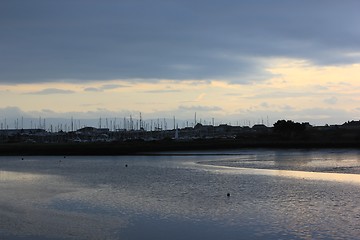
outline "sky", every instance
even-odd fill
[[[314,125],[341,124],[347,121],[360,119],[360,29],[357,25],[360,21],[360,1],[354,0],[304,0],[300,1],[290,0],[224,0],[220,1],[210,0],[61,0],[1,0],[0,5],[0,122],[17,118],[66,118],[85,119],[139,117],[141,111],[143,119],[173,118],[195,122],[194,117],[196,112],[197,121],[221,123],[248,125],[263,123],[270,125],[280,119],[308,122]]]

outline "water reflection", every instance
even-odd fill
[[[328,152],[279,151],[267,150],[255,151],[247,150],[229,155],[145,156],[98,157],[68,157],[59,162],[59,157],[30,157],[25,161],[20,161],[16,158],[0,157],[0,193],[0,235],[13,236],[34,236],[46,238],[85,239],[255,239],[357,239],[360,232],[358,222],[360,218],[360,194],[359,175],[272,169],[255,169],[241,168],[242,161],[255,163],[260,166],[286,160],[296,168],[297,164],[292,164],[291,155],[307,166],[322,155],[327,157],[319,168],[324,169],[327,162],[338,161],[357,160],[357,152],[348,153]],[[231,193],[230,198],[225,195]]]
[[[21,181],[25,182],[32,181],[40,180],[41,178],[45,178],[46,176],[38,174],[23,173],[19,174],[19,172],[9,171],[4,171],[0,170],[0,179],[1,183],[8,182],[17,181]]]
[[[324,172],[347,173],[360,174],[360,155],[358,150],[350,150],[346,151],[342,150],[319,150],[315,151],[305,150],[264,150],[256,153],[253,152],[226,157],[213,161],[207,161],[207,164],[219,165],[224,166],[246,168],[268,169],[291,170],[317,172]]]
[[[347,182],[351,183],[360,184],[360,175],[358,174],[329,173],[319,172],[294,171],[288,170],[261,169],[248,168],[244,168],[221,166],[215,166],[213,161],[211,165],[206,165],[207,162],[201,162],[201,164],[205,165],[207,170],[211,170],[216,172],[220,171],[224,173],[241,174],[266,175],[269,176],[286,177],[291,178],[311,180],[333,181],[340,182]]]

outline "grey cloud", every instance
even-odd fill
[[[99,88],[89,87],[87,88],[85,88],[84,91],[89,92],[100,92],[103,90]]]
[[[249,121],[253,124],[262,122],[267,123],[269,120],[269,126],[279,119],[287,119],[302,122],[309,122],[314,125],[335,124],[341,124],[350,120],[358,120],[360,108],[355,111],[347,111],[343,109],[335,108],[315,108],[297,109],[290,107],[285,108],[263,109],[241,109],[236,113],[224,115],[219,107],[197,106],[191,106],[189,107],[184,106],[168,111],[158,111],[142,113],[143,119],[156,119],[166,117],[172,119],[175,115],[177,120],[188,120],[192,121],[194,116],[194,112],[197,112],[197,117],[204,119],[211,120],[210,118],[214,117],[217,124],[221,123],[236,122],[247,125]],[[124,117],[128,118],[131,114],[134,119],[139,119],[139,111],[129,111],[125,110],[115,111],[99,108],[93,111],[79,112],[57,112],[50,110],[44,109],[40,111],[36,111],[26,112],[16,107],[8,107],[4,108],[0,108],[0,123],[6,123],[10,128],[14,126],[14,121],[24,119],[24,127],[30,127],[31,121],[35,124],[46,119],[46,123],[48,127],[52,124],[55,126],[60,123],[70,126],[71,118],[77,121],[81,121],[81,125],[88,124],[92,126],[98,126],[99,122],[99,118],[102,118],[104,123],[106,118],[113,121],[120,123]],[[211,113],[208,112],[210,109]]]
[[[353,85],[347,82],[340,82],[339,85],[347,86],[351,86]]]
[[[50,109],[43,109],[42,112],[46,114],[55,114],[56,112]]]
[[[117,84],[106,84],[102,86],[101,89],[104,90],[108,90],[120,88],[126,87],[128,86]]]
[[[74,93],[74,91],[61,89],[53,88],[46,88],[48,89],[44,89],[40,91],[30,92],[26,93],[28,94],[41,95],[60,94],[70,94]]]
[[[0,108],[0,117],[1,119],[10,118],[28,117],[31,116],[27,113],[21,110],[20,108],[16,107],[6,107],[4,108]]]
[[[261,109],[257,110],[249,109],[243,109],[236,114],[234,114],[227,116],[229,119],[250,120],[252,124],[262,122],[261,119],[266,123],[268,118],[271,125],[278,120],[283,119],[293,120],[299,122],[309,122],[314,125],[337,124],[341,124],[349,120],[357,120],[358,118],[357,114],[352,111],[348,111],[343,109],[335,108],[313,108],[297,109],[289,106],[273,109],[270,111],[267,109]]]
[[[110,90],[120,88],[126,87],[128,86],[117,84],[105,84],[98,88],[92,87],[85,88],[84,91],[89,92],[101,92],[106,90]]]
[[[88,106],[93,107],[104,105],[103,104],[103,103],[93,103],[89,104],[81,104],[81,106],[86,107],[90,107]]]
[[[264,102],[259,105],[264,108],[268,108],[271,106],[266,102]]]
[[[223,109],[217,106],[179,106],[179,110],[192,111],[196,111],[203,112],[201,111],[207,112],[216,111],[220,111]]]
[[[107,118],[111,119],[116,118],[121,119],[119,118],[128,117],[131,113],[134,117],[135,116],[140,113],[138,112],[133,112],[125,110],[121,111],[112,111],[105,108],[98,108],[92,111],[86,111],[82,112],[78,111],[60,112],[58,112],[46,109],[43,109],[39,111],[30,111],[28,112],[28,116],[35,117],[35,118],[40,116],[43,118],[62,118],[70,120],[71,118],[78,119],[95,119],[99,120],[99,118]]]
[[[330,105],[333,105],[337,103],[338,102],[338,98],[333,96],[333,97],[328,98],[324,99],[324,102]]]
[[[285,111],[291,111],[295,109],[295,108],[289,105],[286,105],[282,106],[279,108]]]
[[[94,111],[80,112],[58,112],[51,110],[47,109],[43,109],[39,111],[32,111],[26,112],[22,110],[17,107],[7,107],[5,108],[0,108],[0,119],[1,127],[6,128],[17,128],[15,127],[34,128],[39,127],[40,123],[43,127],[44,122],[46,125],[46,129],[50,131],[51,127],[54,131],[56,126],[62,125],[64,129],[71,126],[72,119],[79,126],[92,126],[99,127],[99,118],[104,119],[104,124],[106,118],[110,121],[120,123],[123,117],[128,117],[132,113],[128,111],[111,111],[106,109],[100,108]],[[138,113],[134,113],[133,117],[137,116]]]
[[[302,97],[310,95],[314,95],[316,93],[304,92],[300,92],[288,91],[286,92],[282,91],[278,91],[276,92],[270,92],[262,93],[246,97],[246,98],[253,99],[272,98],[272,99],[279,98],[291,98]]]
[[[315,90],[324,91],[328,90],[330,88],[327,86],[318,85],[314,86],[314,88]]]
[[[144,91],[144,93],[174,93],[181,92],[180,90],[172,89],[166,89],[162,90],[154,90]]]
[[[232,96],[239,97],[244,95],[241,93],[227,93],[223,95],[226,96]]]
[[[107,80],[112,79],[129,79],[133,81],[156,81],[160,79],[224,79],[236,83],[246,83],[262,80],[272,75],[266,71],[267,64],[266,59],[273,57],[284,57],[305,59],[318,65],[360,63],[360,55],[348,53],[359,52],[360,29],[355,26],[360,20],[358,12],[360,2],[355,0],[339,1],[332,0],[324,1],[291,1],[279,0],[270,2],[264,1],[243,1],[227,0],[219,2],[214,0],[140,1],[126,0],[120,1],[110,0],[105,3],[93,0],[63,1],[49,1],[39,0],[27,1],[14,0],[2,2],[0,13],[0,81],[10,83],[22,82]]]
[[[311,121],[318,122],[324,124],[341,124],[349,120],[356,120],[357,118],[352,111],[347,111],[343,109],[333,108],[310,108],[298,111],[294,111],[294,116],[305,121]]]

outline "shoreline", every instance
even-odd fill
[[[86,156],[97,155],[154,155],[158,152],[179,151],[179,152],[192,151],[225,150],[248,149],[266,148],[273,149],[323,149],[327,148],[350,149],[360,149],[360,142],[354,141],[345,142],[343,141],[259,141],[246,141],[234,139],[195,139],[197,140],[179,141],[171,140],[149,141],[109,142],[85,143],[12,143],[0,144],[0,156],[27,156],[34,155],[82,155]]]

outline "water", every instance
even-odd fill
[[[317,151],[293,150],[269,150],[263,149],[220,152],[202,152],[154,156],[82,157],[23,157],[0,157],[0,239],[28,240],[33,239],[222,239],[360,239],[360,167],[360,150],[321,150]]]

